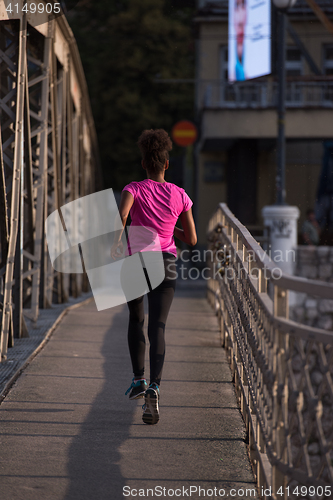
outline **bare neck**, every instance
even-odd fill
[[[147,178],[154,181],[158,182],[163,183],[165,182],[164,175],[165,171],[164,171],[157,174],[151,174],[147,173]]]

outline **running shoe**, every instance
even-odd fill
[[[144,423],[149,424],[156,424],[159,420],[159,388],[156,383],[152,383],[146,391],[145,394],[145,403],[143,406],[143,412],[142,419]]]
[[[135,380],[133,377],[131,386],[128,389],[125,394],[126,396],[129,392],[129,398],[130,400],[142,398],[145,396],[145,393],[148,385],[145,379]]]

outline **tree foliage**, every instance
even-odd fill
[[[170,133],[173,125],[180,119],[193,117],[194,93],[194,83],[157,83],[158,79],[173,79],[194,78],[194,45],[191,32],[191,19],[194,11],[186,5],[192,4],[182,0],[175,1],[169,0],[81,0],[75,9],[69,13],[69,20],[78,44],[87,80],[99,143],[103,170],[105,174],[106,185],[120,190],[127,181],[144,178],[144,172],[140,167],[140,155],[136,142],[142,130],[148,128],[164,128]]]

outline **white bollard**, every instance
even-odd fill
[[[297,238],[297,223],[300,213],[298,207],[285,205],[264,206],[262,210],[262,215],[264,219],[264,226],[269,228],[270,232],[270,246],[267,250],[267,252],[278,268],[279,266],[283,272],[290,275],[294,274],[296,260]]]

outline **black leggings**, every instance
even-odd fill
[[[176,270],[175,257],[169,253],[163,253],[163,257],[165,269],[165,277],[161,284],[147,294],[149,310],[148,329],[148,335],[150,346],[149,354],[150,364],[150,383],[154,383],[160,384],[165,354],[165,325],[174,295],[176,282]],[[131,301],[127,302],[130,313],[128,331],[128,341],[133,371],[135,377],[144,377],[145,348],[145,337],[143,332],[144,318],[144,295]]]

